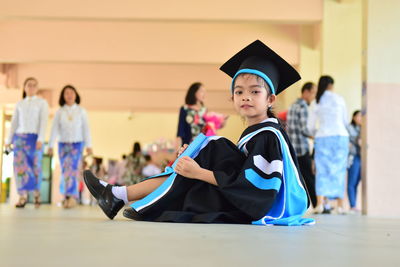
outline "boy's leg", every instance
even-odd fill
[[[165,181],[166,177],[155,178],[127,187],[119,187],[110,185],[94,176],[92,172],[87,169],[84,173],[84,180],[90,192],[97,200],[99,205],[102,209],[105,214],[111,219],[113,219],[121,208],[126,204],[128,204],[128,201],[137,200],[144,197],[155,189]]]
[[[132,185],[126,187],[127,193],[127,197],[128,201],[133,201],[138,200],[143,198],[152,192],[164,182],[167,178],[167,176],[163,176],[159,177],[146,180],[137,184]]]
[[[131,208],[125,209],[123,215],[128,218],[135,220],[154,221],[183,222],[190,222],[196,214],[211,212],[218,212],[225,207],[232,204],[226,200],[216,186],[192,179],[187,178],[176,173],[172,173],[163,183],[149,194],[131,205]],[[195,160],[200,167],[210,170],[221,172],[224,177],[234,180],[237,176],[240,167],[245,159],[244,154],[239,151],[235,145],[225,138],[206,139],[194,152],[188,155]],[[213,200],[207,199],[207,196],[214,198]],[[189,150],[195,141],[188,147]]]

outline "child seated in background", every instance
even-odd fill
[[[161,169],[154,163],[151,156],[149,155],[145,155],[144,157],[146,162],[145,165],[142,170],[142,174],[144,177],[148,177],[160,174],[161,173]]]

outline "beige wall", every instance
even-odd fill
[[[271,25],[263,23],[235,23],[211,22],[207,23],[195,22],[153,22],[131,21],[127,22],[101,21],[59,21],[25,20],[17,21],[11,20],[0,22],[0,34],[7,42],[0,42],[0,60],[4,62],[103,62],[114,63],[118,62],[127,63],[139,62],[162,63],[218,63],[223,62],[231,56],[233,51],[236,51],[255,39],[268,40],[269,44],[273,47],[282,49],[291,64],[298,64],[297,35],[297,27],[289,25]],[[26,40],[32,40],[28,44]]]
[[[400,197],[398,193],[400,186],[400,181],[399,177],[400,169],[397,159],[400,152],[400,146],[397,142],[400,125],[399,115],[400,109],[398,102],[400,98],[400,81],[399,70],[400,54],[398,45],[400,41],[399,19],[400,9],[400,2],[393,0],[367,0],[365,8],[365,36],[364,40],[365,60],[365,92],[363,99],[365,116],[364,121],[365,125],[363,133],[364,148],[363,159],[363,170],[366,182],[363,188],[368,197],[365,203],[366,213],[373,216],[400,217]]]
[[[0,13],[0,35],[3,40],[0,44],[0,63],[16,64],[18,86],[28,76],[34,76],[38,78],[42,88],[54,91],[50,105],[55,106],[59,89],[67,83],[73,84],[82,92],[87,109],[100,110],[146,112],[151,111],[164,112],[174,112],[180,104],[187,88],[193,81],[203,81],[209,93],[207,104],[211,109],[226,113],[233,113],[225,100],[230,97],[226,91],[229,86],[229,78],[218,70],[219,66],[234,53],[255,39],[260,39],[265,42],[297,68],[300,63],[300,42],[302,26],[311,28],[322,21],[322,0],[291,1],[253,0],[245,2],[224,0],[215,2],[210,0],[199,3],[180,0],[145,2],[120,0],[99,2],[73,0],[64,5],[55,4],[48,0],[39,0],[34,2],[24,0],[2,1]],[[282,95],[277,106],[277,110],[285,109],[291,103]],[[165,101],[163,95],[170,96],[170,101]],[[251,8],[252,12],[243,12]],[[296,92],[300,85],[295,85]]]
[[[220,112],[233,113],[229,102],[229,77],[218,70],[219,65],[211,64],[175,64],[171,65],[155,64],[76,64],[55,63],[51,64],[19,64],[19,84],[23,83],[23,79],[28,76],[37,77],[41,88],[49,88],[53,92],[50,105],[57,108],[59,93],[64,85],[69,83],[75,85],[82,97],[82,103],[90,110],[99,110],[145,112],[151,111],[156,112],[175,112],[183,102],[187,89],[192,82],[199,81],[205,84],[206,92],[206,103],[209,108]]]
[[[321,75],[329,75],[333,77],[335,81],[335,91],[344,97],[346,102],[349,114],[349,118],[353,111],[361,108],[361,97],[362,79],[361,75],[362,53],[362,0],[336,1],[324,0],[324,11],[322,27],[322,62]]]
[[[321,52],[321,33],[322,29],[320,24],[315,25],[305,25],[301,27],[301,34],[300,57],[300,68],[299,70],[302,76],[302,82],[312,81],[317,83],[320,75],[322,67]]]
[[[300,72],[302,79],[294,85],[289,88],[282,94],[281,99],[278,98],[278,111],[282,110],[286,110],[301,95],[301,88],[303,84],[309,81],[314,82],[316,85],[321,74],[322,63],[321,56],[321,27],[320,23],[315,25],[305,25],[301,26],[300,33],[299,53],[300,57],[300,63],[298,67],[298,71]]]
[[[89,0],[84,1],[76,0],[70,0],[64,3],[57,2],[50,0],[37,0],[33,2],[29,0],[17,0],[11,1],[1,0],[0,16],[4,16],[11,18],[83,19],[124,20],[169,20],[230,21],[266,21],[273,22],[310,23],[321,20],[322,1],[318,0],[304,0],[300,1],[286,0],[274,1],[276,0],[254,0],[242,1],[222,0],[216,1],[210,0],[196,1],[176,0],[164,1],[160,0],[156,1],[122,0],[105,1]]]
[[[140,141],[143,145],[151,143],[161,138],[175,141],[177,132],[178,112],[174,113],[156,113],[102,112],[93,111],[89,113],[90,125],[92,133],[94,151],[96,155],[119,159],[123,153],[127,153],[131,152],[134,141]],[[226,137],[235,142],[239,138],[243,124],[238,116],[232,115],[228,120],[225,128],[220,130],[218,134]]]
[[[284,110],[300,96],[300,89],[303,84],[308,81],[312,81],[317,84],[321,75],[329,75],[333,77],[335,81],[335,88],[336,92],[344,97],[348,108],[349,120],[353,111],[361,108],[361,97],[362,79],[361,75],[362,65],[362,0],[337,1],[329,0],[325,0],[323,8],[323,19],[321,24],[316,23],[311,25],[301,25],[300,32],[299,51],[300,63],[298,67],[302,80],[283,94],[283,100],[280,106]]]
[[[85,103],[89,109],[122,111],[131,110],[138,112],[145,111],[164,111],[173,112],[181,103],[187,89],[192,82],[201,81],[205,84],[208,94],[207,104],[211,109],[231,114],[230,107],[225,100],[229,98],[229,77],[218,70],[219,66],[234,53],[250,42],[258,38],[264,41],[297,67],[299,63],[299,51],[300,25],[270,25],[263,23],[183,23],[167,24],[168,28],[162,23],[156,27],[151,23],[146,22],[143,27],[136,25],[137,22],[124,22],[126,27],[122,27],[119,22],[108,22],[108,28],[94,31],[87,24],[104,22],[48,21],[12,21],[0,22],[0,34],[7,42],[0,42],[0,61],[15,63],[17,67],[17,82],[20,87],[26,77],[33,76],[39,80],[40,87],[54,92],[50,105],[55,107],[60,89],[67,83],[75,85],[84,97]],[[135,31],[146,27],[149,38],[142,38],[142,34],[135,34]],[[104,40],[104,36],[112,36],[118,28],[118,37]],[[31,39],[36,41],[26,49],[25,40]],[[161,36],[167,32],[169,38],[161,38]],[[57,23],[63,23],[63,27],[58,28]],[[165,101],[165,96],[170,97],[169,101]],[[56,37],[48,39],[50,35]],[[156,41],[163,39],[162,43]]]

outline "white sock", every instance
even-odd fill
[[[129,202],[127,196],[127,190],[126,186],[112,186],[112,192],[115,197],[120,199],[124,201],[125,204],[128,204]]]
[[[99,180],[99,181],[105,188],[108,184],[102,180]]]

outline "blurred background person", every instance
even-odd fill
[[[129,154],[126,160],[126,167],[125,172],[123,176],[124,184],[126,185],[130,185],[138,183],[142,180],[143,176],[142,175],[142,170],[146,162],[142,153],[140,144],[139,142],[135,142],[133,146],[133,148],[132,153]]]
[[[279,119],[279,120],[282,127],[286,132],[288,131],[288,127],[287,123],[288,117],[288,110],[284,110],[280,112],[275,116]]]
[[[83,205],[83,194],[85,187],[83,180],[83,171],[87,169],[88,167],[88,166],[87,162],[83,159],[82,159],[79,170],[79,174],[78,191],[79,196],[78,203],[81,205]]]
[[[345,102],[343,98],[334,92],[334,81],[332,77],[328,76],[320,76],[316,98],[316,105],[314,109],[310,114],[308,125],[309,132],[315,136],[315,141],[314,145],[315,149],[316,183],[317,205],[315,212],[322,213],[324,209],[323,204],[325,198],[332,199],[337,199],[336,212],[342,214],[344,214],[343,203],[349,146],[349,135],[347,129],[348,117]]]
[[[353,113],[351,122],[348,127],[350,142],[348,164],[348,180],[347,189],[350,207],[350,213],[356,213],[360,211],[356,208],[357,192],[357,188],[359,183],[361,179],[361,132],[362,118],[360,110],[357,110]]]
[[[14,154],[14,175],[16,179],[16,183],[19,196],[19,199],[16,205],[17,208],[22,208],[27,204],[28,192],[34,192],[34,201],[35,207],[39,207],[40,203],[41,165],[41,161],[43,154],[43,144],[45,137],[46,126],[48,118],[48,105],[45,100],[37,96],[38,90],[38,82],[35,78],[31,77],[25,80],[23,84],[23,99],[17,103],[12,117],[10,133],[6,142],[6,149],[11,149],[12,143]]]
[[[115,183],[116,186],[122,186],[125,184],[123,178],[123,176],[126,170],[127,158],[128,157],[124,154],[123,154],[121,159],[117,164],[116,182]]]
[[[105,177],[107,173],[105,168],[103,164],[103,158],[99,157],[92,157],[92,162],[89,168],[92,172],[102,176],[100,177]],[[94,197],[90,194],[89,195],[89,205],[96,205],[96,201]]]
[[[102,175],[102,177],[106,176],[107,173],[105,168],[103,164],[103,158],[99,157],[93,157],[93,160],[91,165],[89,169],[94,173],[96,173],[100,175]]]
[[[312,168],[312,158],[310,152],[309,138],[312,137],[308,130],[307,125],[309,114],[308,109],[311,102],[315,99],[316,93],[316,88],[315,84],[311,82],[306,82],[301,89],[301,97],[297,99],[295,103],[291,105],[287,114],[287,122],[288,134],[296,153],[300,171],[305,181],[312,204],[314,208],[317,206],[317,201],[315,189],[315,175]]]
[[[178,148],[184,144],[189,144],[197,135],[201,133],[206,124],[204,117],[207,111],[204,105],[205,89],[202,83],[196,82],[191,85],[188,90],[185,99],[185,104],[180,109],[177,134],[178,140]]]
[[[49,143],[49,155],[53,155],[53,148],[56,140],[58,137],[58,150],[61,168],[62,172],[60,184],[60,192],[64,195],[63,208],[70,208],[74,206],[75,200],[79,198],[78,187],[79,168],[82,160],[82,154],[85,146],[87,154],[92,154],[91,141],[88,119],[86,110],[80,106],[81,99],[76,89],[71,85],[66,85],[60,93],[59,102],[60,107],[57,111],[54,118]]]
[[[181,107],[179,115],[178,127],[177,138],[178,136],[177,148],[185,144],[189,144],[196,136],[202,133],[208,136],[216,135],[218,129],[220,129],[224,127],[229,116],[219,113],[211,111],[208,111],[204,103],[205,95],[206,92],[203,83],[197,82],[191,85],[188,90],[185,99],[185,105]]]
[[[107,173],[107,182],[110,184],[115,185],[117,177],[117,173],[118,171],[117,169],[118,161],[114,159],[110,159],[108,160]]]
[[[142,173],[143,177],[148,177],[160,174],[161,173],[161,169],[154,163],[151,156],[149,155],[145,155],[144,157],[146,161],[145,165],[143,168]]]

